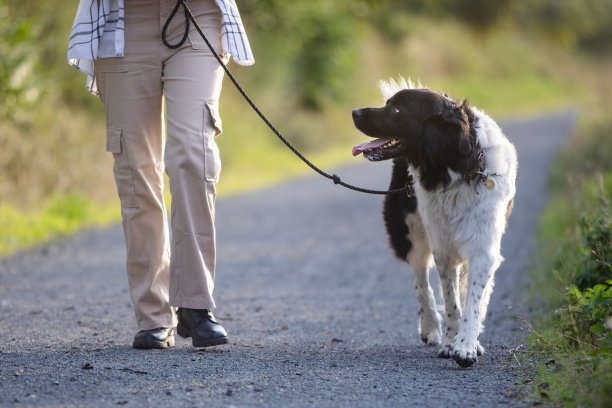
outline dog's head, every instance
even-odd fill
[[[363,154],[369,161],[378,161],[401,157],[417,167],[442,163],[447,167],[454,168],[453,163],[471,156],[475,148],[475,136],[471,124],[474,120],[474,114],[464,101],[460,104],[440,93],[424,88],[416,89],[411,88],[399,90],[387,99],[385,106],[378,108],[369,108],[355,109],[352,113],[355,127],[375,140],[353,147],[353,155]],[[383,87],[383,93],[390,90]]]

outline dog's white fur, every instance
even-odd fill
[[[429,272],[435,265],[439,273],[444,298],[446,318],[446,331],[439,355],[443,357],[453,357],[456,361],[476,360],[476,355],[484,352],[478,341],[494,282],[494,274],[503,260],[501,253],[501,240],[505,229],[507,206],[514,196],[518,164],[516,150],[495,122],[482,111],[472,108],[477,118],[476,125],[477,140],[483,150],[485,158],[485,172],[493,183],[491,190],[480,182],[476,187],[467,183],[458,175],[449,170],[452,181],[446,188],[441,187],[433,191],[425,190],[419,180],[419,170],[408,168],[414,177],[418,208],[417,212],[409,215],[406,220],[409,227],[409,238],[413,245],[407,259],[416,275],[416,294],[421,307],[420,334],[428,344],[439,344],[442,338],[441,319],[437,310],[433,291],[429,283]],[[380,88],[386,101],[399,90],[422,87],[420,83],[415,84],[402,78],[398,81],[381,82]]]

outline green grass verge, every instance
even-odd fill
[[[9,255],[18,249],[22,249],[63,236],[70,234],[86,226],[101,226],[120,219],[120,211],[118,205],[96,203],[79,194],[72,194],[68,195],[57,195],[50,198],[43,204],[41,209],[37,211],[27,211],[8,204],[0,204],[0,255]]]
[[[526,393],[532,404],[551,403],[556,406],[611,407],[612,383],[612,233],[610,195],[612,188],[612,165],[608,156],[612,149],[612,119],[605,118],[587,123],[581,127],[570,144],[561,154],[552,169],[553,196],[542,217],[539,230],[541,246],[541,265],[533,274],[533,299],[545,310],[533,325],[524,320],[530,334],[527,339],[528,348],[522,359],[523,373],[531,381]]]

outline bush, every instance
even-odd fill
[[[582,238],[582,247],[580,251],[578,270],[573,279],[573,283],[578,288],[583,290],[604,282],[608,279],[612,278],[612,244],[611,240],[612,230],[612,221],[607,210],[609,203],[602,194],[602,205],[598,208],[598,213],[592,216],[586,213],[582,213],[579,222]]]
[[[570,271],[567,276],[573,276],[571,286],[564,291],[564,299],[565,305],[557,310],[558,317],[556,325],[567,339],[570,346],[575,347],[584,345],[593,347],[592,356],[603,354],[612,355],[612,294],[612,247],[611,243],[612,223],[609,213],[609,205],[602,182],[600,188],[600,204],[593,214],[582,213],[579,222],[579,236],[573,250],[577,253],[573,258],[573,264],[565,265]]]
[[[612,392],[612,224],[610,218],[610,201],[607,193],[612,187],[612,172],[609,157],[611,118],[607,115],[601,116],[593,115],[579,129],[554,164],[552,175],[553,197],[542,218],[540,232],[544,249],[542,253],[543,267],[534,274],[538,296],[548,310],[557,310],[553,313],[545,313],[535,329],[528,326],[531,333],[525,370],[533,369],[534,385],[528,392],[534,404],[546,400],[557,406],[609,406],[609,396]]]
[[[612,280],[608,280],[603,284],[598,284],[582,291],[573,285],[565,291],[568,306],[558,309],[559,316],[558,325],[564,335],[568,338],[571,345],[575,347],[585,343],[594,347],[591,356],[602,355],[612,355],[612,332],[609,319],[612,319]]]

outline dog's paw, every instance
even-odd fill
[[[427,322],[427,325],[424,318],[422,320],[420,333],[422,341],[428,345],[438,345],[442,343],[442,332],[441,327],[439,320],[434,322]]]
[[[419,330],[422,341],[428,345],[438,345],[442,343],[441,319],[437,311],[435,314],[429,315],[425,314],[421,315],[420,330]]]
[[[485,350],[485,348],[479,343],[481,342],[477,342],[477,356],[482,356],[484,354]]]
[[[430,346],[433,345],[439,345],[441,342],[441,333],[438,331],[431,331],[433,332],[425,333],[421,333],[421,338],[423,342]]]
[[[440,349],[437,355],[438,358],[451,358],[452,353],[453,355],[453,350],[451,345],[450,344],[446,344]]]
[[[452,355],[452,359],[457,363],[460,368],[468,368],[472,366],[477,360],[477,350],[470,351],[458,349],[453,351]]]

